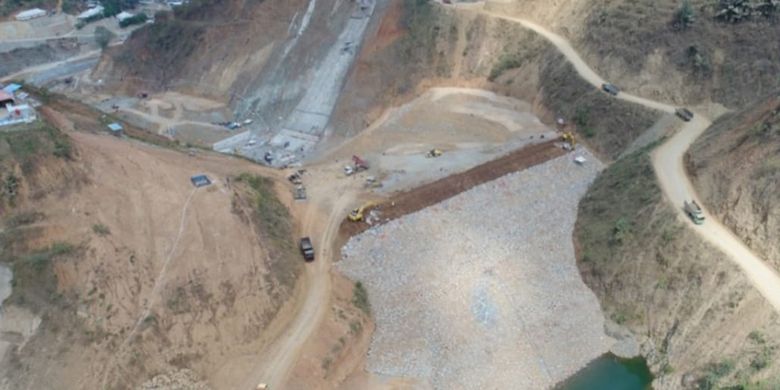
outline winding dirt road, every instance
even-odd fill
[[[745,274],[756,289],[772,304],[776,311],[780,312],[780,275],[762,259],[757,256],[728,229],[704,209],[707,220],[703,226],[694,225],[685,214],[682,208],[683,201],[693,199],[702,204],[685,172],[683,157],[690,146],[710,125],[711,121],[700,113],[695,113],[694,119],[685,123],[678,133],[652,152],[652,164],[662,190],[668,199],[687,222],[703,239],[729,256],[732,260]],[[532,22],[523,19],[501,15],[482,10],[482,14],[518,23],[544,37],[558,49],[573,66],[581,77],[598,89],[606,81],[590,68],[566,39]],[[621,92],[616,98],[668,113],[674,113],[675,107],[664,103]]]

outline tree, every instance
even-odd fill
[[[115,37],[115,34],[106,28],[102,26],[95,27],[95,40],[98,45],[101,49],[105,49],[113,38]]]
[[[689,0],[683,0],[682,4],[676,15],[675,26],[681,29],[686,29],[691,26],[694,22],[695,18],[695,14],[692,6]]]

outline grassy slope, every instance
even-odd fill
[[[680,96],[688,102],[710,99],[731,107],[744,107],[755,98],[780,87],[780,40],[771,37],[780,37],[780,9],[771,17],[756,17],[749,21],[736,24],[725,23],[715,19],[717,0],[691,0],[695,21],[688,29],[679,29],[674,25],[680,5],[679,0],[664,0],[618,1],[596,0],[588,8],[589,14],[580,17],[581,33],[571,37],[590,57],[594,64],[600,64],[599,69],[607,70],[607,77],[632,83],[640,73],[652,53],[659,53],[666,57],[662,67],[654,68],[654,82],[661,85],[669,93]],[[682,88],[668,72],[677,72],[686,83]]]
[[[780,367],[774,360],[775,351],[780,342],[777,316],[772,314],[771,307],[752,289],[739,271],[721,254],[707,245],[677,219],[676,214],[663,199],[649,161],[648,148],[616,161],[595,182],[580,204],[575,236],[579,251],[579,265],[583,278],[599,297],[605,311],[612,320],[627,327],[644,342],[642,350],[659,378],[656,384],[661,388],[678,388],[682,382],[694,383],[705,389],[728,385],[744,385],[768,378],[777,378]],[[762,388],[770,389],[774,381]],[[762,341],[754,341],[759,335]]]

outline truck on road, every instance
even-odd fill
[[[705,218],[702,210],[695,200],[690,201],[692,202],[684,201],[684,209],[685,211],[695,224],[700,225],[704,223]]]
[[[313,261],[315,256],[314,249],[310,237],[303,237],[300,241],[300,249],[302,253],[305,260],[308,261]]]
[[[693,119],[694,115],[689,109],[685,108],[678,108],[675,110],[675,114],[684,121],[688,122],[689,121]]]

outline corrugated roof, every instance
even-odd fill
[[[0,101],[13,100],[14,100],[14,96],[9,93],[3,90],[0,90]]]

